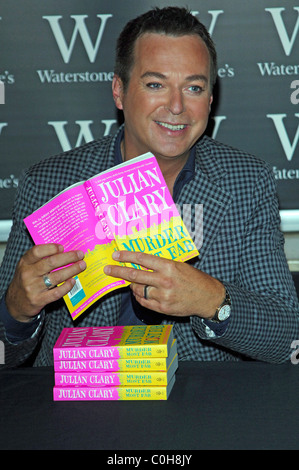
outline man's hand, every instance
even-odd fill
[[[113,258],[119,262],[132,263],[146,268],[146,270],[137,269],[115,265],[105,267],[104,272],[108,275],[118,278],[124,279],[131,282],[131,288],[137,301],[143,306],[163,314],[184,317],[186,316],[197,315],[203,318],[212,318],[225,296],[225,288],[221,282],[207,274],[193,267],[186,263],[173,261],[153,255],[137,252],[122,251],[113,253]],[[148,286],[147,290],[148,298],[145,300],[144,293],[145,286]]]
[[[55,244],[47,244],[45,245],[37,245],[33,247],[24,254],[17,265],[14,277],[8,289],[6,297],[6,304],[9,312],[16,320],[25,322],[30,320],[35,316],[48,304],[59,299],[68,293],[72,288],[75,282],[72,277],[83,271],[86,267],[85,261],[83,261],[84,255],[83,251],[63,252],[63,246]],[[54,287],[49,290],[46,286],[43,279],[44,274],[48,276],[51,282]]]

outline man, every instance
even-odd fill
[[[214,46],[205,28],[186,9],[171,8],[155,9],[128,23],[118,40],[116,65],[112,88],[115,105],[124,113],[124,125],[114,137],[107,137],[38,164],[27,171],[18,191],[13,217],[14,222],[1,271],[1,339],[6,342],[6,365],[18,365],[29,359],[36,365],[52,364],[52,348],[63,327],[74,326],[61,298],[73,287],[73,276],[85,269],[84,254],[79,251],[65,254],[62,246],[53,245],[33,246],[21,220],[67,186],[148,151],[154,153],[175,201],[179,204],[204,204],[203,241],[199,258],[192,263],[180,263],[141,253],[120,252],[115,254],[115,259],[142,265],[149,270],[135,270],[118,265],[105,267],[106,274],[132,281],[131,287],[110,294],[99,302],[78,322],[78,326],[143,323],[173,323],[180,360],[231,360],[252,359],[279,363],[289,360],[291,342],[299,337],[298,302],[283,250],[283,239],[279,229],[279,212],[273,177],[266,164],[256,158],[203,137],[213,97],[212,92],[217,72]],[[44,281],[44,275],[52,288],[48,288]],[[67,268],[51,271],[67,264]]]

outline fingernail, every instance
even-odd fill
[[[110,266],[105,266],[103,270],[106,275],[110,275],[111,271],[111,270]]]
[[[86,269],[86,262],[84,261],[80,261],[79,263],[79,267],[83,270]]]
[[[120,254],[119,251],[115,251],[114,253],[113,251],[112,257],[114,260],[118,260],[120,258]]]
[[[80,258],[83,259],[85,255],[83,251],[79,250],[78,252],[77,250],[77,255],[80,260]]]

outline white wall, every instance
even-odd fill
[[[4,253],[6,244],[4,243],[0,243],[0,263],[1,263]]]
[[[293,271],[299,272],[299,232],[294,232],[296,233],[291,233],[285,234],[285,251],[289,264],[290,270]]]

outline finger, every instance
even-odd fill
[[[46,305],[56,301],[67,295],[70,290],[72,289],[75,284],[75,280],[72,278],[67,280],[62,284],[52,289],[47,289],[38,297],[38,301],[39,302],[34,305],[37,310],[38,311],[44,307]]]
[[[84,260],[80,260],[70,266],[53,271],[51,273],[47,274],[47,276],[53,286],[56,286],[68,280],[78,274],[79,274],[86,269],[86,264]],[[48,289],[43,279],[45,289]]]
[[[150,285],[155,285],[156,283],[155,277],[155,273],[151,271],[143,270],[117,265],[108,265],[104,267],[104,272],[105,274],[113,277],[123,279],[135,283],[145,285],[149,284]]]
[[[151,300],[155,299],[155,293],[157,290],[156,288],[150,285],[144,285],[133,283],[130,286],[130,287],[135,297],[139,299],[139,298],[143,298],[145,300]]]
[[[163,270],[167,267],[169,263],[173,263],[174,261],[167,260],[166,258],[161,258],[158,256],[140,252],[122,251],[115,251],[112,256],[116,261],[136,264],[148,269],[155,271],[159,271]]]
[[[147,299],[144,298],[143,293],[141,296],[137,294],[134,293],[135,298],[138,303],[142,306],[144,307],[160,313],[165,313],[163,310],[162,306],[161,308],[161,303],[159,299],[156,299],[151,297]],[[151,291],[151,296],[155,289],[155,288],[152,288]]]
[[[58,244],[50,243],[51,244],[47,244],[35,245],[29,250],[25,253],[23,257],[25,262],[28,264],[33,264],[42,259],[56,254],[61,253],[64,251],[64,247],[62,245]]]
[[[52,271],[71,265],[83,259],[84,257],[84,252],[80,250],[76,251],[62,252],[58,254],[54,254],[45,258],[44,258],[37,263],[35,268],[36,268],[37,275],[41,276]]]

